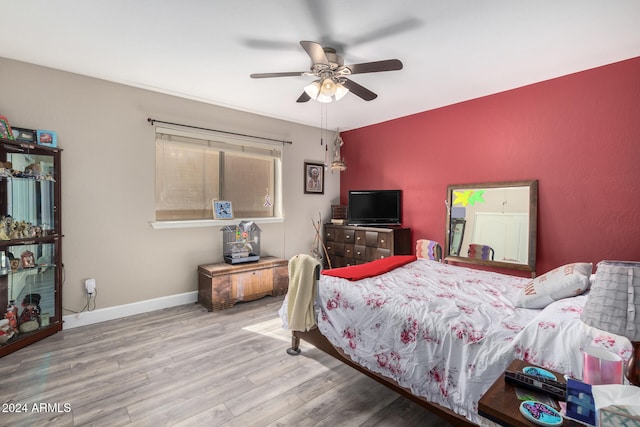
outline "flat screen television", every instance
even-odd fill
[[[349,190],[348,197],[347,220],[349,225],[401,225],[401,190]]]

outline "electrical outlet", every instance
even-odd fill
[[[85,286],[87,294],[91,295],[95,293],[96,284],[96,280],[92,278],[90,279],[85,280]]]

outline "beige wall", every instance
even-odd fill
[[[288,258],[297,253],[309,252],[314,235],[311,219],[317,219],[319,212],[328,219],[331,204],[339,201],[339,174],[326,173],[324,195],[304,195],[303,190],[303,161],[324,161],[324,147],[319,144],[319,129],[81,76],[0,58],[0,114],[7,116],[13,126],[58,131],[58,143],[62,150],[62,193],[63,262],[65,269],[63,304],[66,309],[79,310],[85,304],[84,279],[92,277],[97,281],[97,309],[104,308],[197,290],[197,265],[222,260],[220,226],[155,230],[149,224],[154,218],[154,128],[147,122],[148,118],[292,141],[292,145],[285,145],[283,163],[284,223],[262,224],[262,254]]]

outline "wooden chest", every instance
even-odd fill
[[[222,263],[203,265],[198,266],[199,281],[198,286],[198,303],[206,307],[209,311],[226,309],[232,307],[237,301],[250,301],[261,298],[267,295],[276,296],[285,295],[288,289],[288,260],[265,256],[257,262],[233,265]]]

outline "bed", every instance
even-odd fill
[[[446,264],[433,260],[411,257],[392,257],[397,263],[380,274],[371,269],[367,277],[352,274],[354,267],[325,271],[317,282],[313,307],[316,327],[292,331],[292,346],[289,352],[298,354],[300,338],[361,371],[456,425],[491,424],[478,415],[477,406],[479,398],[501,374],[513,359],[519,359],[578,378],[582,375],[581,349],[587,346],[603,347],[627,359],[631,356],[631,345],[627,339],[589,327],[580,320],[580,314],[588,296],[588,292],[577,296],[556,298],[542,308],[524,308],[519,306],[533,283],[531,279]],[[279,312],[284,327],[288,329],[289,293]]]

